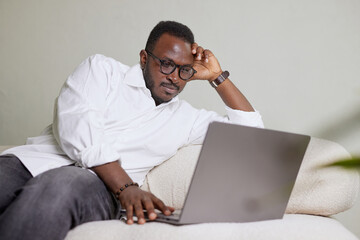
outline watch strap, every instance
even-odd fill
[[[210,82],[211,86],[214,86],[212,87],[216,88],[230,76],[228,75],[230,75],[228,71],[223,71],[216,79]]]

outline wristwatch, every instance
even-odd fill
[[[225,71],[223,72],[214,80],[210,82],[211,86],[214,86],[212,87],[216,88],[230,76],[228,75],[230,75],[228,71]]]

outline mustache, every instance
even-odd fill
[[[173,83],[163,83],[165,82],[161,83],[162,86],[177,89],[175,90],[179,90],[179,86],[178,86]]]

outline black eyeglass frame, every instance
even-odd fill
[[[169,59],[167,60],[161,59],[154,55],[154,54],[147,50],[145,50],[150,56],[160,61],[160,72],[166,75],[168,75],[172,74],[175,70],[177,67],[179,70],[179,76],[182,80],[186,81],[192,78],[197,72],[192,66],[188,65],[181,65],[177,64],[173,61]],[[175,67],[173,69],[170,73],[167,73],[163,72],[162,67],[162,66],[165,61],[168,61],[173,63]],[[192,75],[188,78],[185,79],[181,77],[181,69],[185,68],[183,67],[190,67],[193,71]]]

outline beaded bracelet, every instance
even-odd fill
[[[131,182],[129,183],[128,183],[121,187],[120,188],[115,194],[118,199],[119,197],[119,196],[121,193],[123,191],[127,188],[131,186],[135,186],[139,187],[138,183]]]

